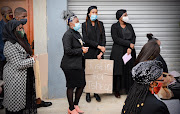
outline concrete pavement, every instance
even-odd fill
[[[126,95],[122,95],[120,99],[115,98],[115,96],[111,94],[107,94],[101,95],[100,94],[102,102],[97,102],[93,96],[92,94],[92,99],[91,103],[87,103],[85,99],[85,93],[83,93],[83,94],[80,101],[79,105],[81,109],[86,113],[84,114],[120,114],[122,109],[123,104],[126,97]],[[58,99],[44,100],[46,101],[50,101],[54,104],[52,106],[44,108],[39,108],[38,110],[38,114],[67,114],[68,104],[67,99],[65,98],[60,98],[62,99]],[[4,111],[0,110],[0,114],[5,114]]]

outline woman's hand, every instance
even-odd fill
[[[99,44],[97,48],[100,49],[104,54],[106,49],[104,46],[99,46]]]
[[[132,50],[129,48],[128,47],[127,52],[128,55],[131,54]]]
[[[131,43],[130,46],[131,49],[134,49],[134,44]]]
[[[99,61],[102,57],[103,53],[101,52],[98,56],[97,54],[97,58]]]
[[[88,52],[89,47],[82,47],[83,52],[84,54]]]
[[[37,58],[37,55],[33,55],[35,56],[30,57],[34,59],[34,62]]]

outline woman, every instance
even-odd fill
[[[5,43],[4,50],[4,54],[6,58],[7,63],[4,67],[3,74],[3,79],[5,83],[4,88],[4,99],[3,103],[5,108],[6,108],[6,114],[37,114],[36,102],[35,85],[35,80],[33,68],[33,63],[35,62],[36,56],[31,57],[32,53],[32,50],[27,40],[26,34],[25,34],[23,26],[26,22],[22,21],[12,20],[6,24],[3,33],[3,39]]]
[[[131,70],[134,65],[134,62],[136,58],[136,54],[134,46],[135,44],[136,36],[133,29],[132,25],[128,23],[128,18],[127,11],[122,9],[116,12],[116,18],[118,21],[118,22],[113,24],[111,28],[111,35],[114,43],[113,44],[113,45],[110,57],[111,60],[114,60],[114,64],[113,79],[113,90],[115,93],[115,97],[120,98],[120,90],[121,92],[122,93],[128,93],[129,89],[133,82],[131,75]],[[123,60],[122,59],[123,55],[127,53],[127,54],[131,54],[132,58],[128,63],[124,64]]]
[[[136,60],[135,65],[139,64],[138,63],[150,60],[154,60],[158,57],[160,53],[160,49],[159,44],[155,41],[150,41],[144,45],[139,54]]]
[[[176,82],[173,84],[168,85],[168,87],[173,93],[173,99],[180,99],[180,90],[179,92],[180,88],[178,85],[180,85],[180,80],[179,82],[178,78],[176,79],[172,79]],[[155,57],[157,61],[161,61],[163,65],[163,69],[164,75],[169,75],[168,72],[168,68],[166,63],[162,56],[161,56],[159,52],[159,55],[155,56]],[[149,38],[148,42],[154,42],[158,44],[159,47],[161,44],[160,40],[159,40],[152,35],[154,34],[149,33],[151,34],[147,34],[148,40]],[[138,56],[137,60],[137,64],[139,61],[144,61],[142,60],[147,59],[147,57],[143,59],[142,57],[144,56]],[[143,53],[147,53],[151,54],[151,51],[148,52],[147,50],[145,51],[143,51]],[[147,49],[150,48],[152,47],[147,47]],[[166,83],[170,83],[172,82],[168,82]],[[142,55],[144,54],[139,54]]]
[[[105,32],[103,24],[103,22],[102,22],[97,19],[98,11],[96,6],[90,6],[88,9],[86,20],[87,21],[82,24],[82,30],[83,38],[87,47],[89,47],[88,53],[85,54],[85,59],[99,59],[99,60],[104,58],[103,53],[104,55],[105,50],[106,40]],[[86,100],[87,102],[91,102],[91,100],[90,93],[87,93],[86,96]],[[99,103],[101,100],[100,96],[98,94],[94,93],[94,96]]]
[[[155,60],[151,60],[149,61],[141,62],[136,65],[132,70],[132,76],[135,82],[134,83],[129,92],[124,104],[121,114],[169,114],[168,108],[167,107],[163,102],[158,99],[154,93],[158,93],[160,87],[161,87],[164,80],[163,77],[163,70],[161,62],[159,62]]]
[[[69,28],[65,33],[62,39],[63,43],[64,53],[61,63],[61,67],[64,73],[66,78],[67,96],[67,97],[69,104],[68,114],[77,114],[82,113],[84,112],[80,110],[78,104],[84,88],[86,84],[85,80],[84,63],[85,62],[84,60],[83,53],[87,53],[88,51],[87,47],[84,47],[83,44],[82,38],[79,32],[77,31],[80,29],[80,25],[79,20],[72,12],[65,12],[64,14],[64,18],[67,22],[67,24],[69,27]],[[76,87],[75,98],[74,102],[73,100],[73,91]]]
[[[166,63],[162,56],[159,54],[159,55],[156,59],[157,61],[161,61],[163,65],[163,72],[169,73],[168,72],[168,68]],[[161,46],[161,44],[160,40],[154,37],[153,34],[149,33],[151,34],[147,34],[148,42],[151,41],[156,41],[159,46]]]

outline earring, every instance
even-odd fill
[[[153,87],[151,93],[154,94],[154,89]]]

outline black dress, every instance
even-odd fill
[[[85,57],[85,59],[97,59],[97,55],[99,55],[101,51],[97,48],[98,45],[103,46],[105,47],[106,43],[106,39],[105,32],[103,24],[103,22],[96,20],[95,22],[95,26],[92,26],[91,22],[88,18],[87,22],[84,22],[82,25],[82,29],[83,39],[85,42],[85,46],[89,47],[89,48],[88,52],[84,55]],[[103,55],[102,58],[104,58]]]
[[[111,53],[110,59],[113,60],[114,60],[113,80],[113,91],[122,91],[126,93],[128,93],[129,90],[133,83],[132,77],[131,74],[131,69],[133,68],[136,57],[136,53],[135,49],[132,49],[132,54],[131,52],[132,59],[125,64],[124,65],[123,58],[122,60],[123,55],[127,53],[127,49],[130,48],[130,44],[132,43],[135,44],[136,37],[133,29],[132,25],[128,23],[126,23],[126,27],[124,28],[121,27],[119,21],[118,22],[112,25],[111,29],[111,33],[113,41],[114,41]]]
[[[66,79],[66,87],[70,88],[81,87],[85,87],[86,84],[85,79],[85,74],[84,69],[85,61],[84,57],[82,53],[83,53],[82,49],[81,49],[83,44],[81,43],[82,39],[80,33],[70,28],[64,35],[62,41],[63,41],[64,53],[61,63],[61,67],[65,75]]]

